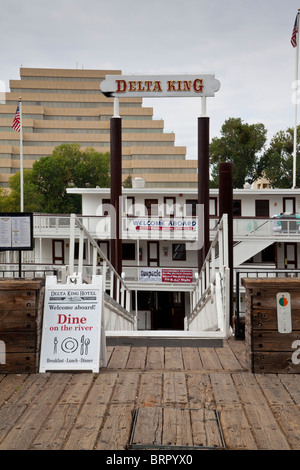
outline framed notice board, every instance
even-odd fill
[[[0,251],[15,250],[33,250],[33,213],[0,213]]]

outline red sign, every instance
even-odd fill
[[[193,271],[189,269],[162,269],[162,282],[183,283],[191,283],[193,279]]]

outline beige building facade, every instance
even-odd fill
[[[19,133],[13,130],[11,126],[20,97],[22,98],[23,136],[23,169],[31,168],[34,161],[44,156],[50,155],[55,147],[63,143],[79,143],[82,148],[91,147],[101,152],[110,152],[110,119],[113,115],[113,98],[106,98],[100,90],[100,83],[108,74],[121,74],[120,70],[49,69],[29,68],[22,68],[20,70],[20,80],[10,80],[10,91],[6,93],[5,104],[0,104],[0,187],[8,187],[10,176],[20,169],[20,142]],[[186,160],[186,147],[175,146],[175,134],[164,132],[164,120],[153,120],[153,108],[143,106],[142,98],[130,98],[122,97],[120,101],[120,115],[122,119],[122,164],[123,180],[128,176],[144,178],[147,187],[171,187],[185,188],[197,186],[197,160]]]

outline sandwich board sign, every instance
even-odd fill
[[[98,373],[100,365],[102,346],[101,342],[105,341],[102,325],[103,297],[102,292],[102,276],[93,276],[93,284],[72,283],[58,284],[56,276],[49,276],[46,280],[45,298],[42,337],[39,372],[58,370],[88,370]]]

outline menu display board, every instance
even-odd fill
[[[33,213],[0,213],[0,250],[33,250]]]

